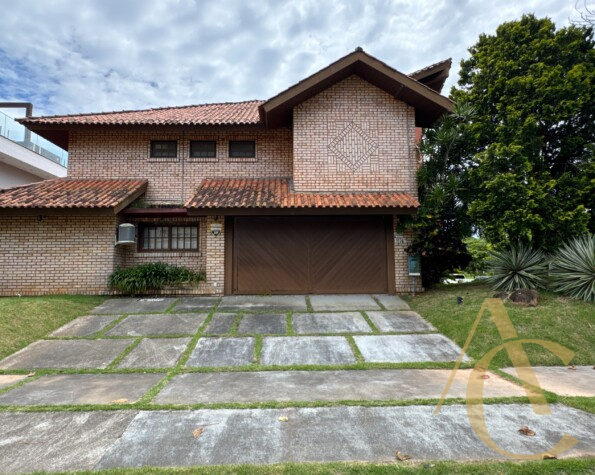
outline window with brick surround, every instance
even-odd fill
[[[197,225],[141,224],[140,228],[139,251],[144,252],[179,252],[184,251],[195,252],[199,251],[199,230]]]
[[[150,158],[173,158],[177,157],[177,141],[173,140],[152,140],[150,143]]]
[[[244,140],[240,141],[229,141],[229,158],[255,158],[255,141],[248,141]]]
[[[190,157],[195,158],[212,158],[216,157],[216,141],[200,140],[194,140],[190,142]]]

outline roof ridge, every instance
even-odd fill
[[[433,63],[420,69],[407,74],[410,77],[421,73],[436,67],[440,65],[448,63],[452,63],[452,57],[449,57],[449,58]]]
[[[227,105],[235,105],[253,103],[261,104],[267,101],[260,99],[250,99],[252,100],[237,101],[215,102],[211,103],[191,104],[179,106],[171,106],[157,107],[142,109],[128,109],[111,111],[97,112],[89,112],[73,114],[62,114],[39,116],[26,117],[18,119],[26,122],[31,120],[44,119],[49,119],[73,117],[95,116],[102,115],[106,115],[126,113],[133,113],[155,111],[178,109],[184,109],[196,107],[216,106]]]

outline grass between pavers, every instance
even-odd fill
[[[595,465],[593,459],[565,459],[523,462],[512,461],[498,462],[443,462],[417,461],[377,463],[347,462],[319,463],[289,463],[269,465],[235,465],[177,468],[162,468],[152,467],[117,469],[93,471],[61,472],[55,475],[209,475],[305,475],[385,475],[389,474],[408,475],[434,475],[443,474],[466,475],[484,474],[489,475],[530,475],[534,474],[553,475],[576,474],[580,475],[595,474]],[[35,472],[39,475],[46,472]]]
[[[595,304],[573,300],[548,292],[541,292],[541,300],[539,307],[521,307],[508,303],[504,304],[507,312],[520,339],[541,339],[558,343],[576,352],[572,363],[578,365],[595,365]],[[459,346],[463,347],[485,298],[493,297],[494,292],[484,285],[457,284],[459,285],[444,286],[413,296],[403,296],[411,308],[435,326],[437,330],[456,342]],[[503,343],[495,324],[487,309],[479,324],[468,349],[467,354],[477,360],[493,348]],[[550,366],[563,364],[553,353],[539,345],[527,343],[524,347],[532,365]],[[492,361],[492,367],[506,367],[512,365],[506,351],[500,351]],[[457,296],[463,297],[463,304],[457,306]]]
[[[374,334],[382,334],[378,328],[372,321],[368,315],[366,311],[359,311],[359,312],[366,321],[366,322],[372,330],[373,335]],[[392,334],[396,334],[398,333],[394,333]]]
[[[64,296],[17,297],[0,297],[0,360],[40,339],[74,319],[88,314],[91,310],[105,301],[108,297],[102,296]]]

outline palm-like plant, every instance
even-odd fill
[[[595,302],[595,235],[587,234],[575,238],[567,242],[557,251],[552,260],[551,274],[553,290],[572,298]]]
[[[487,262],[489,270],[494,274],[486,281],[491,285],[492,289],[509,292],[520,289],[532,289],[545,288],[547,283],[548,264],[545,255],[540,250],[536,250],[519,242],[518,246],[513,246],[508,250],[498,252],[496,251],[489,251],[490,258]]]

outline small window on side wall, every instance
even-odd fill
[[[139,250],[143,252],[168,252],[193,251],[195,252],[199,250],[199,236],[198,225],[151,225],[148,224],[140,226]]]
[[[190,158],[212,158],[216,157],[216,141],[196,140],[190,142]]]
[[[255,158],[255,141],[229,141],[229,158]]]
[[[152,140],[150,144],[150,158],[173,158],[177,157],[177,141],[173,140]]]

